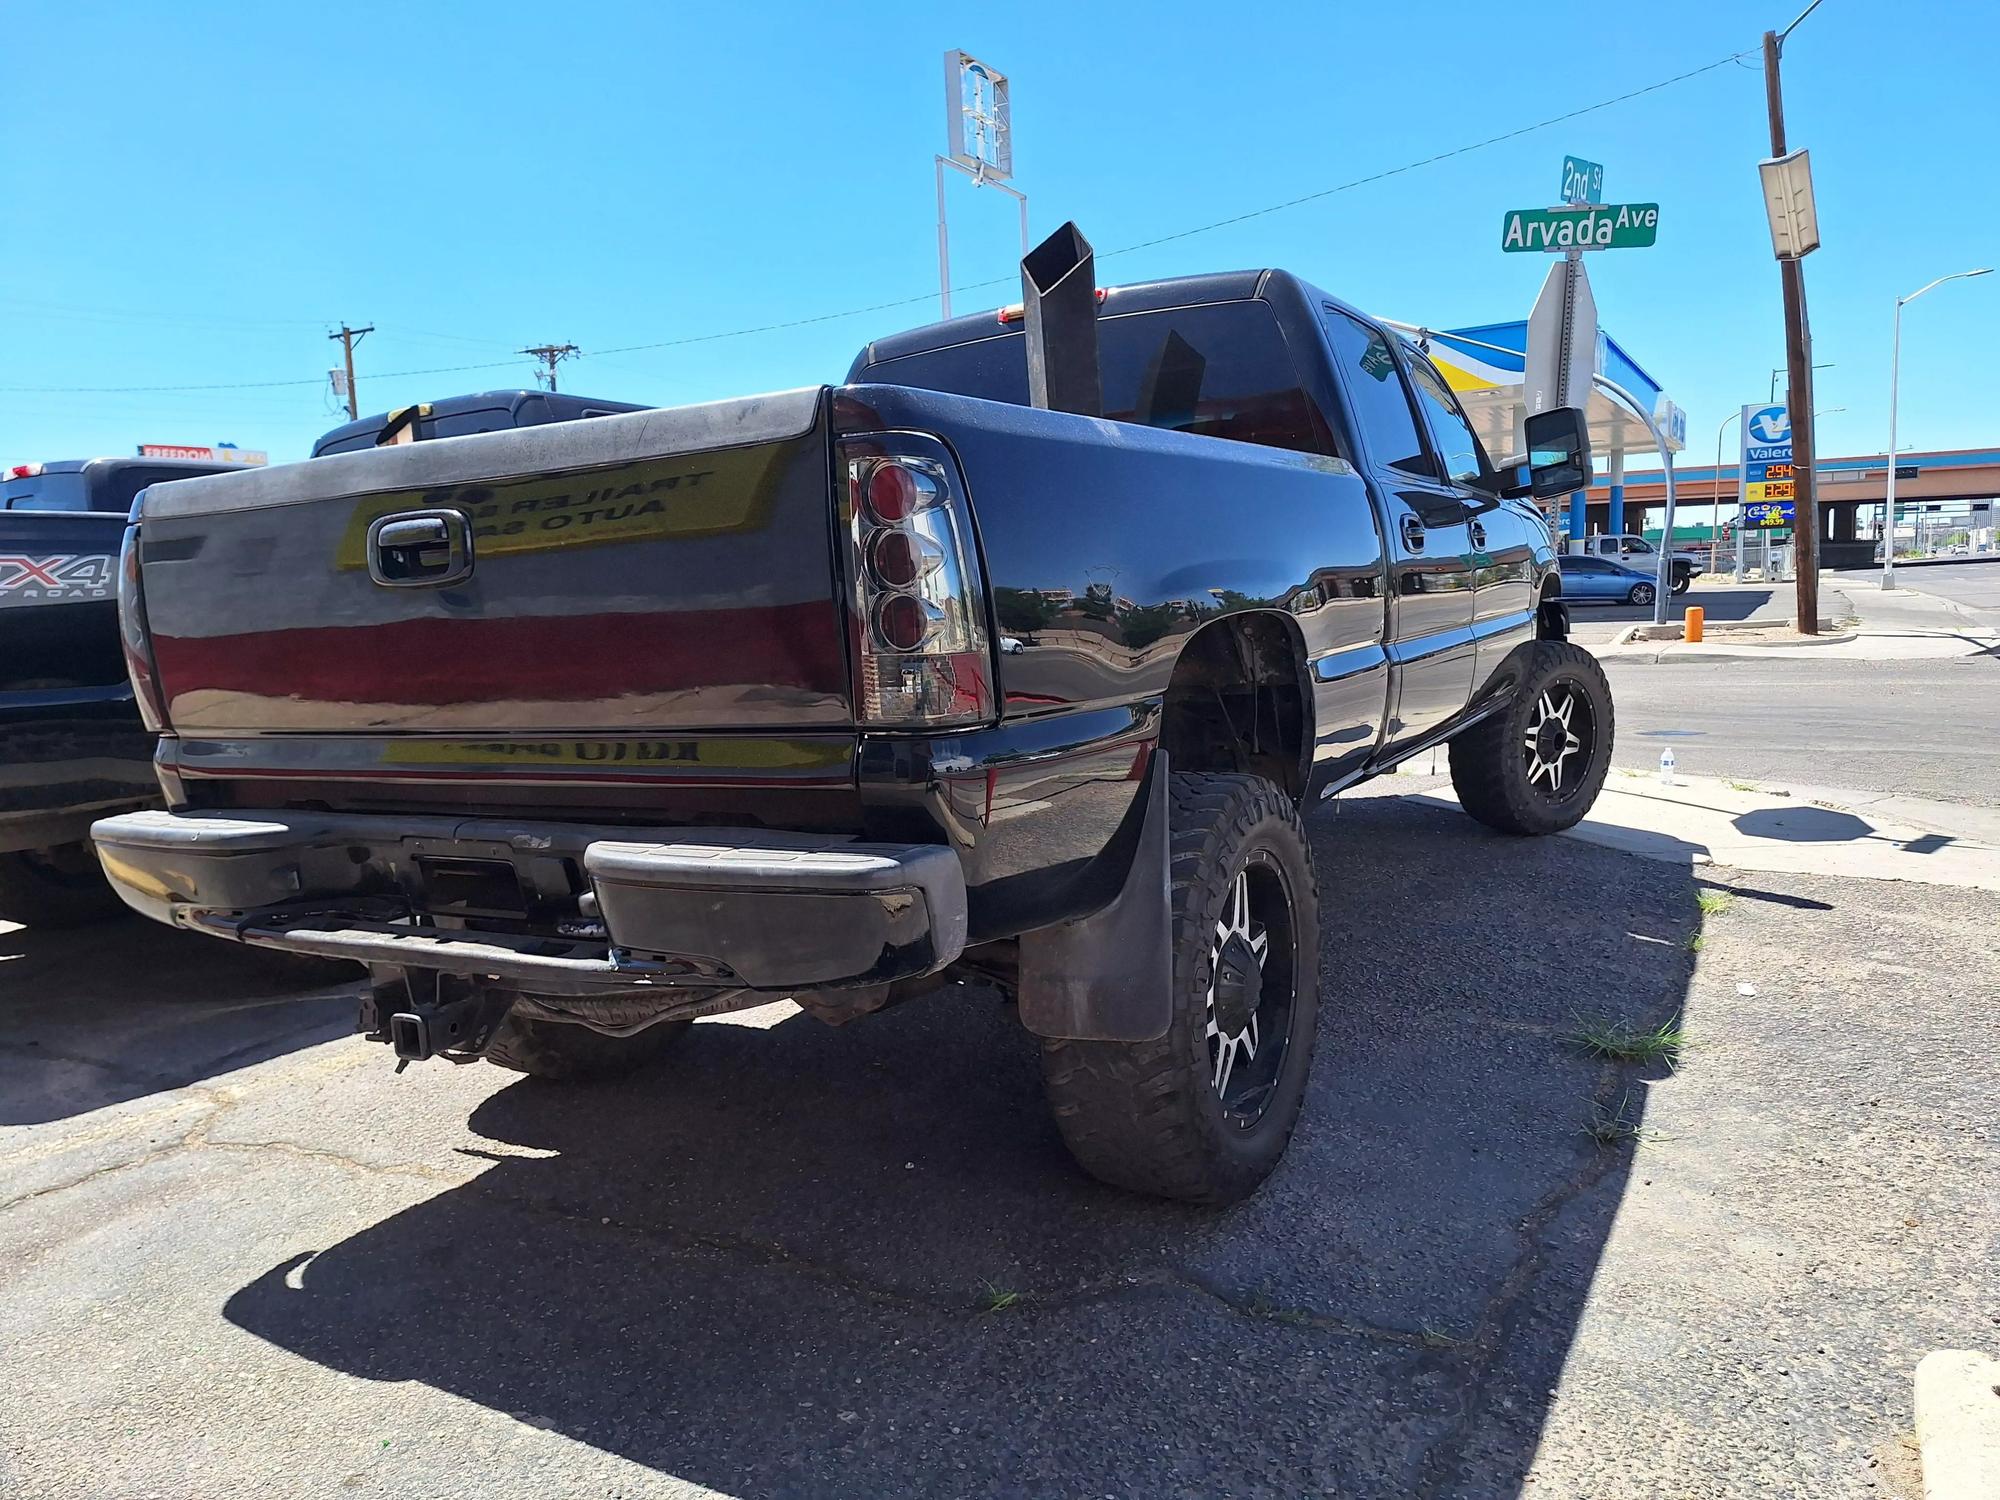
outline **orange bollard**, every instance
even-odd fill
[[[1702,607],[1695,606],[1686,608],[1684,623],[1684,642],[1697,643],[1702,641],[1705,621],[1705,612]]]

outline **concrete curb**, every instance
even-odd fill
[[[1809,639],[1755,642],[1730,640],[1725,636],[1690,645],[1677,638],[1662,640],[1633,639],[1627,630],[1607,645],[1585,647],[1605,661],[1651,663],[1754,658],[1806,648],[1810,653],[1836,660],[1907,661],[1953,659],[1991,653],[1997,642],[1986,633],[1960,630],[1871,630],[1864,627]]]
[[[1629,627],[1613,640],[1613,646],[1643,642],[1679,642],[1684,639],[1684,621],[1659,624],[1638,623]],[[1753,619],[1709,622],[1705,626],[1705,633],[1715,635],[1782,628],[1785,623],[1783,619]],[[1794,641],[1767,643],[1775,647],[1820,644],[1842,629],[1832,617],[1822,617],[1819,622],[1821,630],[1830,634],[1812,638],[1801,637]],[[1847,631],[1840,639],[1851,639],[1855,632]]]
[[[1920,1446],[1925,1500],[1990,1500],[2000,1493],[2000,1362],[1975,1351],[1941,1349],[1924,1357],[1915,1370],[1915,1429]]]

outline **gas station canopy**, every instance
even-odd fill
[[[1528,322],[1521,320],[1443,331],[1398,324],[1429,355],[1460,400],[1494,463],[1504,464],[1520,457]],[[1685,429],[1659,386],[1615,340],[1600,332],[1597,337],[1595,371],[1628,393],[1658,420],[1669,442],[1678,449]],[[1594,387],[1585,408],[1595,455],[1650,453],[1658,448],[1644,421],[1622,402]]]

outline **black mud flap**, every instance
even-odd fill
[[[1168,755],[1156,748],[1150,757],[1140,825],[1129,872],[1114,901],[1092,916],[1025,934],[1019,940],[1018,1012],[1025,1029],[1043,1038],[1140,1042],[1164,1036],[1172,1019],[1172,928],[1169,869]]]

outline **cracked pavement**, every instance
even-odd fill
[[[352,1002],[229,946],[135,922],[65,935],[0,930],[0,1388],[0,1494],[15,1496],[882,1496],[886,1495],[1821,1496],[1888,1493],[1871,1461],[1908,1429],[1908,1371],[1929,1347],[1993,1342],[2000,898],[1971,891],[1682,869],[1571,841],[1507,841],[1389,785],[1312,818],[1327,923],[1320,1046],[1304,1120],[1284,1168],[1257,1199],[1222,1214],[1139,1200],[1093,1185],[1069,1163],[1043,1106],[1033,1046],[990,992],[969,988],[834,1031],[783,1006],[698,1024],[684,1047],[640,1078],[575,1090],[437,1062],[394,1076],[385,1051],[348,1036]],[[1678,1073],[1592,1061],[1566,1039],[1580,1016],[1658,1023],[1684,1010],[1694,1042]],[[1619,1119],[1637,1136],[1600,1146],[1585,1124]],[[1704,920],[1698,888],[1730,898]]]

